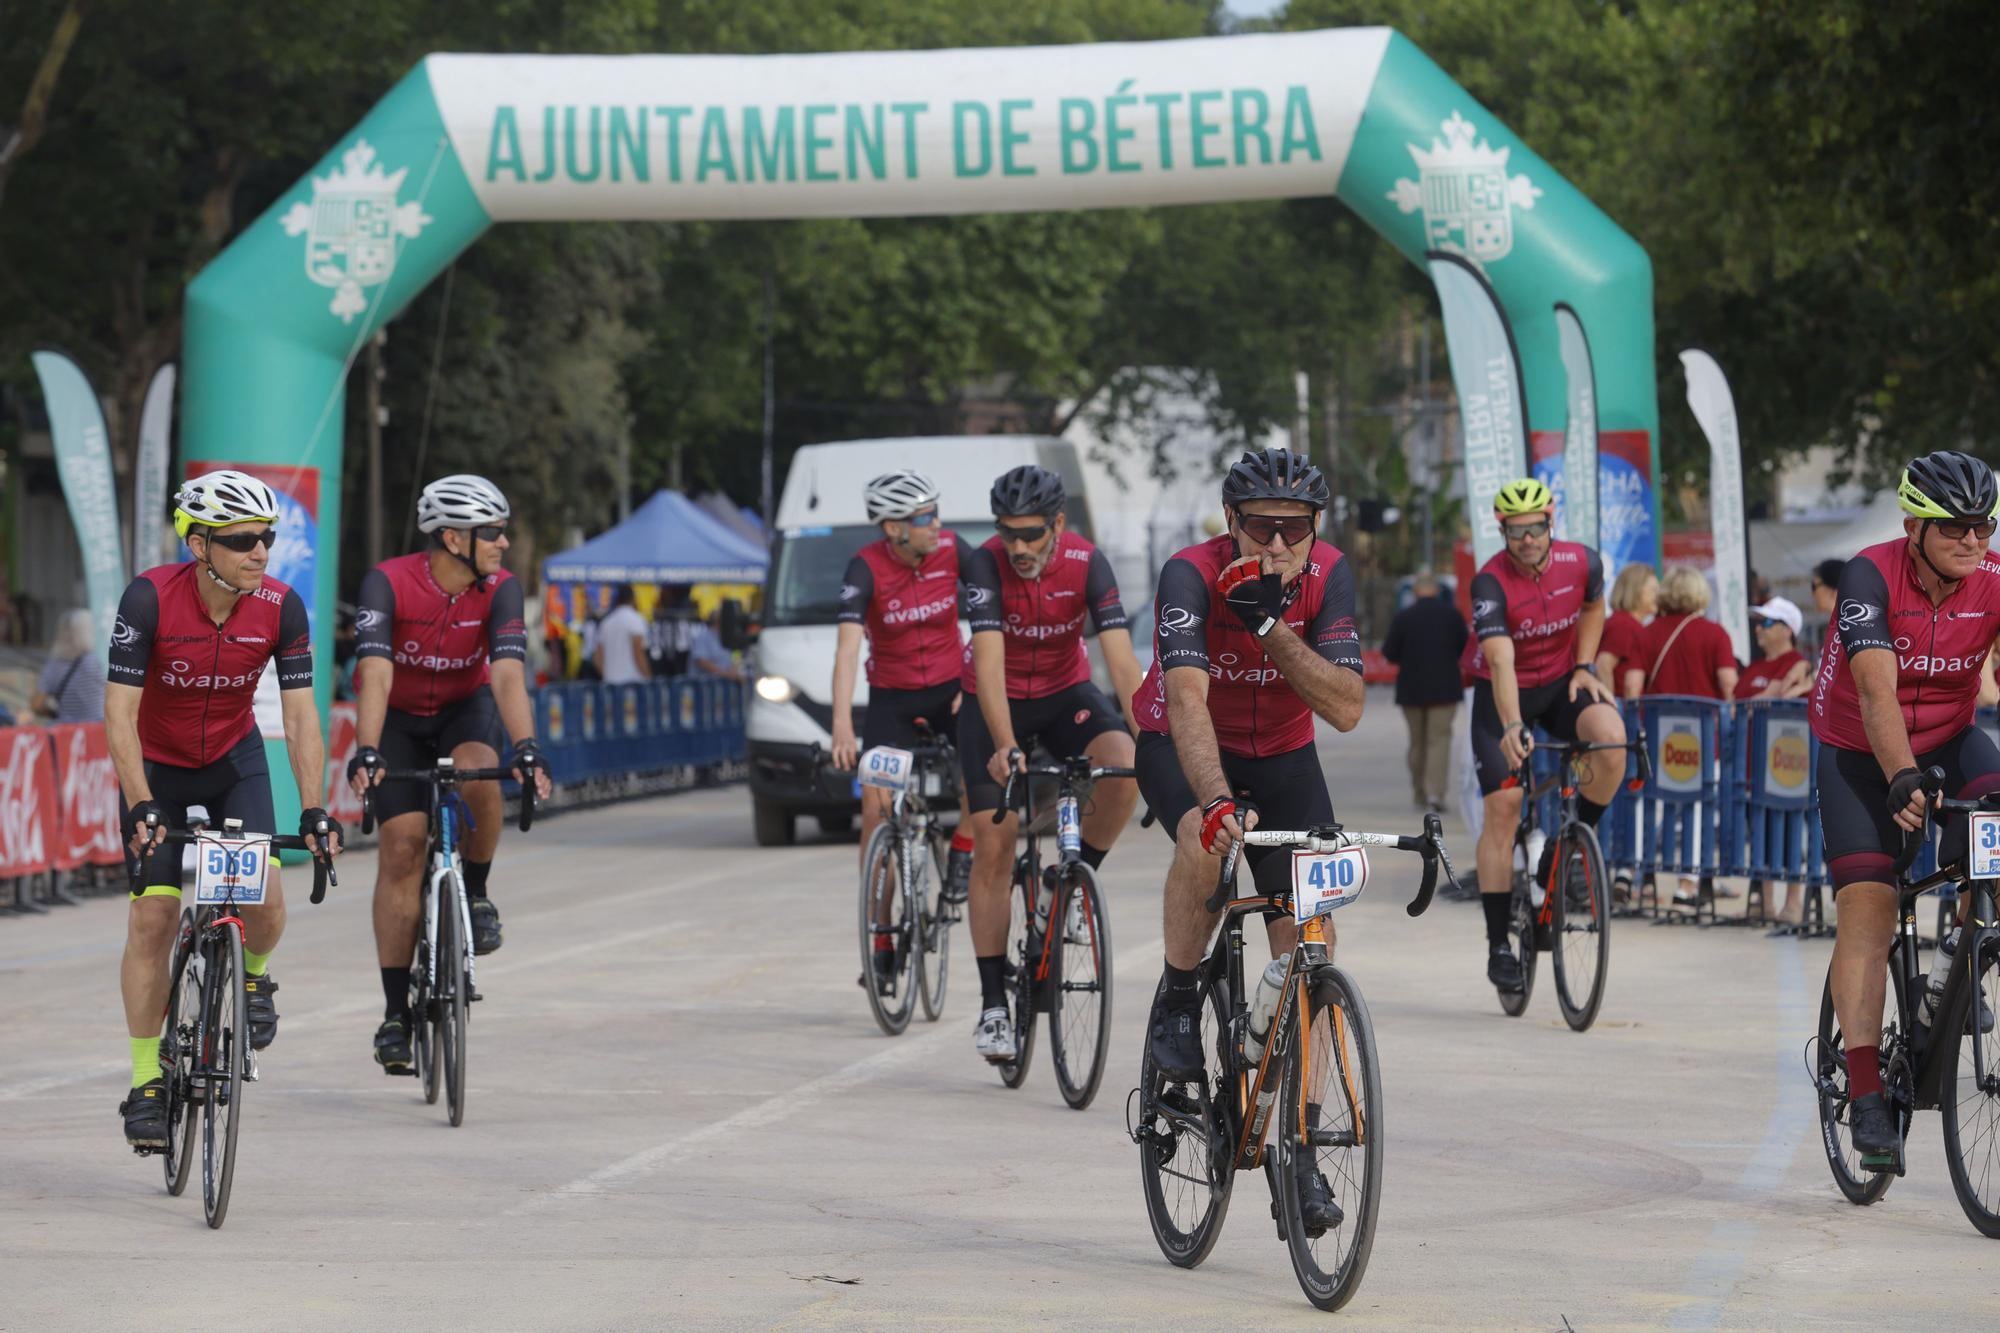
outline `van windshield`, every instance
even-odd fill
[[[843,576],[852,557],[865,545],[880,538],[880,529],[871,523],[826,527],[806,527],[781,530],[774,544],[767,591],[766,626],[835,624]]]

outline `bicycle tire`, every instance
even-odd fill
[[[1577,820],[1563,829],[1556,863],[1558,880],[1552,905],[1554,946],[1551,957],[1557,1000],[1565,1021],[1573,1031],[1584,1032],[1592,1026],[1602,1004],[1608,973],[1610,942],[1610,884],[1602,853],[1593,829]],[[1570,908],[1571,876],[1582,874],[1581,910]]]
[[[858,919],[862,985],[875,1020],[886,1035],[899,1036],[907,1027],[916,1002],[912,953],[917,948],[907,886],[897,871],[892,851],[897,841],[897,831],[890,819],[879,823],[871,836],[863,863],[858,902]],[[892,936],[897,958],[891,974],[898,983],[894,997],[882,995],[874,977],[874,938],[879,930]],[[874,905],[878,901],[886,905],[880,915]]]
[[[1049,1031],[1051,1054],[1059,1090],[1067,1105],[1077,1110],[1087,1109],[1098,1091],[1107,1061],[1112,1013],[1112,969],[1111,938],[1102,890],[1090,866],[1080,861],[1068,866],[1062,896],[1052,909],[1051,928],[1061,932],[1051,958]]]
[[[1944,1123],[1944,1144],[1951,1181],[1964,1213],[1977,1230],[1989,1238],[2000,1238],[2000,1163],[1995,1162],[1993,1147],[2000,1132],[2000,1031],[1977,1032],[1977,1022],[1965,1022],[1957,1039],[1942,1053],[1940,1106]],[[1973,1014],[1982,999],[1987,1010],[2000,1014],[2000,933],[1985,932],[1972,941],[1972,927],[1966,929],[1964,939],[1976,948],[1969,981],[1974,989],[1965,998]],[[1982,1157],[1976,1182],[1970,1156]],[[1975,1121],[1970,1133],[1963,1122],[1968,1116]],[[1959,1071],[1970,1063],[1963,1080]]]
[[[462,890],[455,868],[448,876],[440,896],[437,1039],[449,1124],[454,1127],[462,1125],[466,1107],[468,985],[459,906]]]
[[[239,1129],[244,1066],[250,1050],[247,996],[241,929],[224,927],[210,935],[204,1023],[210,1037],[204,1045],[206,1080],[202,1134],[204,1215],[211,1230],[223,1226],[231,1196]]]
[[[1041,959],[1030,951],[1032,913],[1028,905],[1029,885],[1017,864],[1017,872],[1010,888],[1010,924],[1005,957],[1014,970],[1005,991],[1015,1042],[1015,1054],[1011,1061],[997,1063],[996,1067],[1005,1086],[1016,1090],[1024,1083],[1030,1068],[1035,1041],[1038,983],[1034,975]]]
[[[948,872],[948,840],[938,825],[932,824],[927,836],[930,853],[929,866],[936,876],[936,893],[924,892],[919,895],[921,937],[924,943],[918,966],[918,987],[925,1019],[935,1023],[942,1015],[949,978],[949,950],[954,919],[943,898]]]
[[[1510,933],[1523,971],[1523,985],[1519,991],[1496,990],[1503,1012],[1510,1016],[1520,1016],[1527,1008],[1532,998],[1537,964],[1536,925],[1537,909],[1533,908],[1527,868],[1517,865],[1513,883],[1510,911]],[[1525,852],[1517,841],[1517,854],[1525,858]]]
[[[1199,1007],[1203,1017],[1202,1046],[1214,1061],[1203,1077],[1211,1114],[1206,1119],[1211,1142],[1196,1142],[1191,1130],[1177,1121],[1165,1120],[1150,1109],[1166,1098],[1176,1099],[1189,1114],[1199,1107],[1199,1098],[1188,1096],[1189,1085],[1168,1082],[1153,1062],[1149,1037],[1143,1048],[1139,1089],[1143,1122],[1139,1144],[1142,1187],[1150,1226],[1162,1254],[1177,1267],[1190,1268],[1200,1265],[1215,1247],[1227,1214],[1234,1181],[1234,1139],[1220,1099],[1225,1094],[1241,1103],[1241,1075],[1230,1048],[1226,995],[1205,964]],[[1176,1216],[1168,1190],[1189,1205],[1185,1224]],[[1169,1187],[1167,1178],[1180,1183]]]
[[[436,1104],[442,1089],[438,1024],[435,1012],[436,990],[431,981],[434,949],[427,939],[429,932],[424,921],[420,917],[419,936],[414,957],[410,993],[411,997],[412,1047],[426,1104]],[[430,911],[427,888],[426,913]]]
[[[1307,991],[1309,1002],[1303,1035],[1286,1043],[1281,1123],[1284,1151],[1277,1164],[1280,1213],[1294,1272],[1307,1298],[1321,1310],[1339,1310],[1358,1290],[1369,1261],[1379,1209],[1384,1162],[1381,1076],[1370,1015],[1356,984],[1345,972],[1331,964],[1313,969]],[[1342,1222],[1316,1239],[1308,1235],[1303,1221],[1299,1184],[1300,1165],[1294,1158],[1311,1136],[1314,1169],[1321,1172],[1344,1215]],[[1331,1123],[1313,1123],[1314,1108],[1324,1122],[1329,1104],[1338,1112]],[[1297,1029],[1300,1011],[1294,1006],[1286,1022]],[[1332,1265],[1320,1262],[1330,1241]]]
[[[202,970],[195,965],[193,912],[184,911],[170,970],[169,1004],[163,1027],[160,1055],[168,1096],[167,1146],[162,1155],[165,1186],[170,1196],[178,1197],[185,1192],[200,1140],[201,1112],[193,1096],[195,1055],[200,1045]]]
[[[1889,1172],[1873,1172],[1861,1168],[1859,1154],[1853,1150],[1845,1117],[1848,1104],[1844,1049],[1831,997],[1830,976],[1824,985],[1817,1037],[1807,1057],[1816,1087],[1822,1145],[1834,1180],[1844,1197],[1858,1206],[1869,1206],[1881,1198],[1895,1177]]]

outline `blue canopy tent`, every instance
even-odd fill
[[[730,529],[678,492],[662,489],[623,522],[575,548],[547,559],[543,576],[549,583],[618,584],[762,583],[769,558],[764,548]]]

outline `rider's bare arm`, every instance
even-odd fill
[[[838,626],[836,652],[831,687],[831,705],[836,731],[852,732],[852,701],[858,674],[863,629],[860,623],[842,623]]]
[[[1601,598],[1584,604],[1580,611],[1576,628],[1575,659],[1578,664],[1596,664],[1607,614],[1604,602]]]
[[[1518,682],[1515,672],[1514,644],[1509,636],[1503,634],[1481,639],[1481,649],[1489,668],[1495,706],[1504,727],[1511,728],[1521,721]]]
[[[1357,669],[1325,659],[1280,620],[1264,638],[1265,650],[1298,697],[1339,732],[1352,731],[1362,715],[1365,694],[1362,676]]]
[[[1917,766],[1897,692],[1898,674],[1897,656],[1893,649],[1868,649],[1854,653],[1850,660],[1850,668],[1859,693],[1863,726],[1871,748],[1885,776],[1892,778],[1899,772]]]
[[[128,807],[153,798],[145,775],[143,755],[136,722],[144,688],[113,681],[106,684],[104,705],[107,743],[117,776]]]
[[[1123,710],[1129,728],[1136,732],[1138,725],[1134,697],[1143,683],[1143,672],[1137,661],[1129,629],[1100,630],[1099,644],[1120,705]]]
[[[379,566],[364,575],[357,607],[354,682],[357,704],[356,742],[358,747],[379,748],[394,677],[393,636],[396,605],[394,586],[385,572]]]
[[[1204,807],[1215,798],[1230,795],[1208,706],[1209,675],[1205,669],[1191,666],[1168,668],[1164,675],[1169,729],[1182,770],[1198,803]]]

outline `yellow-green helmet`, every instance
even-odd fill
[[[1902,511],[1920,519],[1975,520],[2000,517],[2000,488],[1989,465],[1967,454],[1955,451],[1941,451],[1913,460],[1902,472],[1897,495]]]
[[[1494,512],[1503,517],[1545,512],[1553,508],[1554,498],[1548,487],[1532,476],[1507,483],[1500,488],[1494,499]]]

